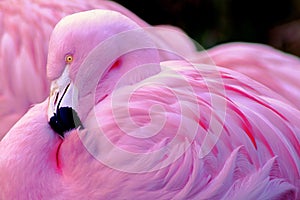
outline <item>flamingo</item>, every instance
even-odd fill
[[[264,85],[238,72],[226,68],[204,63],[192,63],[187,59],[161,61],[160,53],[164,49],[158,49],[150,33],[129,18],[115,11],[91,10],[70,15],[62,19],[55,27],[50,38],[47,65],[47,74],[51,82],[51,90],[49,98],[33,107],[13,126],[0,143],[0,199],[300,199],[299,189],[300,185],[300,134],[300,111],[285,98]],[[164,53],[169,54],[169,48]]]
[[[45,0],[31,1],[13,0],[15,1],[5,0],[0,2],[0,100],[0,140],[19,118],[34,104],[42,101],[49,95],[49,82],[46,76],[46,62],[48,51],[48,42],[52,31],[56,23],[64,16],[77,12],[98,8],[117,11],[129,17],[142,27],[148,27],[148,24],[126,8],[112,1],[98,0],[92,0],[87,2],[79,0],[55,0],[50,2]],[[185,34],[178,28],[170,26],[157,26],[156,31],[152,31],[153,36],[157,44],[186,54],[195,51],[195,47]],[[162,55],[162,60],[168,58],[168,55]],[[175,39],[179,43],[172,43]],[[186,45],[179,45],[175,45],[181,43]]]

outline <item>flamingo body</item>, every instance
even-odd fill
[[[0,198],[5,199],[17,199],[21,197],[31,199],[199,199],[299,199],[300,177],[300,111],[292,105],[284,98],[264,85],[240,73],[221,67],[204,64],[193,64],[186,60],[174,61],[162,61],[152,37],[136,23],[118,12],[97,10],[73,14],[61,20],[54,30],[50,40],[47,68],[47,72],[53,86],[49,99],[31,108],[4,137],[0,144],[0,164]],[[83,125],[83,129],[78,128],[64,133],[64,138],[59,137],[47,123],[56,108],[71,106],[77,113]],[[71,63],[64,58],[72,56]],[[136,43],[131,42],[135,37]]]

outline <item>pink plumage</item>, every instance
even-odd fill
[[[295,97],[290,96],[286,98],[281,92],[277,93],[261,80],[255,81],[247,76],[229,69],[231,65],[224,61],[225,68],[199,62],[195,64],[183,59],[162,61],[162,54],[177,59],[181,56],[179,51],[170,52],[170,48],[157,47],[157,41],[149,31],[118,12],[99,10],[93,10],[68,16],[59,22],[53,32],[50,40],[47,67],[48,76],[52,82],[50,98],[30,109],[14,126],[0,142],[0,198],[6,199],[196,199],[299,199],[300,177],[300,110],[289,101]],[[63,106],[71,106],[78,115],[83,127],[64,131],[61,138],[49,126],[48,119]],[[270,55],[279,56],[288,63],[298,63],[296,59],[270,49],[265,50]],[[212,56],[218,63],[217,57]],[[267,63],[267,67],[273,68]]]
[[[300,91],[300,83],[298,77],[300,73],[300,61],[298,57],[284,53],[262,44],[233,43],[229,43],[212,48],[207,52],[209,56],[214,62],[216,65],[221,66],[240,72],[265,85],[288,100],[290,104],[295,105],[299,110],[300,106],[300,93],[295,91]]]

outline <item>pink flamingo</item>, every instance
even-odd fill
[[[46,61],[48,49],[48,42],[51,33],[56,23],[64,16],[81,11],[98,8],[117,11],[129,17],[143,27],[148,27],[149,25],[127,9],[116,3],[111,1],[97,0],[92,0],[87,2],[79,0],[71,1],[63,0],[47,1],[43,0],[33,1],[23,1],[19,0],[11,1],[0,1],[0,100],[0,140],[11,127],[28,109],[31,105],[43,101],[49,93],[49,82],[46,77]],[[182,31],[174,27],[168,26],[158,26],[157,31],[153,32],[153,36],[159,45],[187,54],[196,50],[188,38]],[[181,42],[175,44],[183,43],[185,46],[175,46],[173,40]],[[162,59],[168,59],[166,55],[162,55]]]
[[[48,77],[52,80],[50,99],[34,106],[10,130],[0,143],[0,199],[205,199],[299,199],[300,178],[300,134],[300,111],[289,104],[287,100],[265,86],[239,73],[225,68],[204,64],[192,64],[185,60],[161,62],[159,54],[150,34],[125,16],[113,11],[95,10],[70,15],[61,20],[53,31],[50,41],[47,68]]]

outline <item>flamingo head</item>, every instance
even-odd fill
[[[82,122],[95,103],[99,102],[109,95],[115,89],[127,85],[133,84],[157,73],[160,72],[159,60],[159,56],[153,42],[144,30],[134,22],[125,16],[115,11],[99,10],[91,10],[70,15],[62,19],[56,26],[50,38],[47,71],[48,77],[52,82],[49,102],[48,115],[48,119],[52,128],[62,136],[64,132],[79,127],[83,128]],[[94,102],[83,108],[82,103],[79,99],[85,98],[90,94],[91,90],[95,91],[93,98]]]

